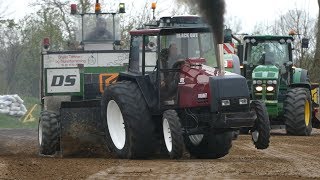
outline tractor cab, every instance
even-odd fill
[[[186,84],[193,84],[192,87],[196,85],[197,81],[208,82],[208,78],[204,77],[203,79],[197,75],[201,74],[201,69],[209,69],[213,74],[217,65],[213,36],[209,28],[203,27],[199,27],[195,28],[163,28],[155,29],[135,30],[130,32],[132,37],[131,52],[130,50],[129,72],[150,76],[152,84],[159,89],[160,101],[161,106],[170,105],[179,105],[179,98],[180,100],[180,106],[191,106],[206,105],[202,102],[199,102],[197,97],[191,99],[187,102],[183,100],[187,100],[181,96],[185,96],[183,87]],[[199,94],[207,94],[209,90],[208,84],[203,90],[199,90]],[[203,97],[205,100],[207,97]]]
[[[74,4],[71,5],[71,14],[78,15],[79,19],[78,28],[76,36],[76,40],[82,45],[84,50],[116,50],[120,49],[120,39],[121,41],[120,32],[120,14],[125,12],[124,3],[119,3],[119,12],[103,13],[101,11],[100,3],[96,3],[95,9],[95,13],[77,13],[76,5]]]
[[[290,36],[244,36],[245,48],[245,55],[243,64],[245,68],[244,74],[247,79],[251,79],[254,81],[249,81],[250,86],[252,84],[256,85],[257,80],[261,81],[272,82],[271,85],[279,84],[285,87],[290,84],[290,74],[292,74],[292,58],[292,46],[291,44],[294,39]],[[269,72],[266,74],[262,72]],[[276,91],[276,88],[272,89]],[[270,91],[272,88],[269,88]]]

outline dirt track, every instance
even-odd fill
[[[320,130],[314,129],[312,137],[299,137],[285,136],[280,132],[272,134],[271,145],[267,150],[256,150],[253,146],[250,140],[250,136],[244,135],[239,137],[239,139],[233,142],[233,147],[230,153],[226,157],[215,160],[185,159],[179,160],[156,159],[148,160],[121,160],[109,158],[59,158],[37,157],[37,135],[35,130],[0,129],[0,179],[104,179],[109,178],[124,179],[192,179],[211,179],[215,178],[236,179],[264,179],[268,178],[287,179],[304,179],[313,178],[320,179]]]

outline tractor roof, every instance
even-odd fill
[[[252,36],[246,36],[245,35],[244,40],[248,39],[252,39],[253,38],[257,40],[277,40],[277,41],[281,39],[289,39],[293,40],[293,37],[291,36],[275,35],[256,35]]]
[[[210,29],[207,27],[181,27],[177,28],[166,28],[148,29],[142,29],[134,30],[130,31],[130,35],[153,35],[164,34],[166,35],[180,33],[193,33],[206,32],[210,32]]]

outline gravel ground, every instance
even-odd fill
[[[0,129],[0,179],[107,179],[184,179],[211,179],[215,178],[232,179],[314,179],[320,179],[320,142],[320,130],[314,129],[312,136],[306,137],[286,136],[283,131],[273,131],[269,148],[265,150],[256,150],[251,142],[250,135],[240,135],[238,139],[233,142],[233,146],[229,154],[221,159],[211,160],[192,159],[185,157],[180,160],[173,160],[158,158],[147,160],[120,160],[109,156],[90,158],[80,158],[40,157],[37,153],[37,134],[36,130],[21,129]]]

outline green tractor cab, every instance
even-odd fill
[[[285,127],[288,134],[295,135],[310,135],[312,130],[312,119],[316,120],[314,116],[318,101],[316,98],[312,98],[311,93],[312,87],[309,79],[307,70],[295,67],[293,61],[292,48],[293,36],[244,36],[244,52],[242,73],[247,79],[248,86],[250,90],[252,99],[264,101],[267,107],[272,128],[281,128]]]

